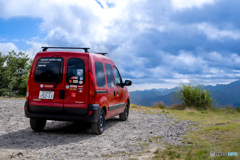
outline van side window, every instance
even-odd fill
[[[71,58],[68,60],[67,73],[66,80],[68,84],[80,84],[80,85],[84,84],[85,76],[84,78],[85,72],[85,65],[83,60],[78,58]]]
[[[117,87],[122,87],[122,82],[121,77],[116,67],[114,65],[113,69],[114,67],[114,72],[116,80]]]
[[[106,63],[105,66],[107,78],[107,81],[108,87],[115,87],[115,82],[113,72],[112,66],[111,65]]]
[[[45,82],[50,83],[55,83],[58,78],[59,78],[61,84],[62,75],[63,63],[63,58],[52,58],[46,57],[48,58],[40,58],[37,63],[35,74],[35,81],[41,83]]]
[[[95,62],[95,71],[96,75],[97,85],[99,87],[106,87],[106,82],[104,70],[103,65],[101,62]]]

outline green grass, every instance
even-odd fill
[[[235,160],[240,159],[240,113],[235,109],[214,109],[200,110],[192,108],[187,108],[180,110],[167,108],[161,109],[149,107],[133,106],[132,110],[133,109],[141,110],[146,113],[156,114],[160,114],[168,112],[168,117],[172,117],[177,121],[182,121],[189,120],[194,122],[188,127],[189,131],[186,135],[182,136],[182,142],[187,145],[181,146],[173,145],[169,146],[166,143],[165,146],[167,146],[165,150],[158,148],[154,153],[153,159],[176,159],[199,160],[212,159]],[[238,152],[239,155],[237,157],[233,156],[221,156],[210,157],[210,151],[219,152]],[[149,142],[159,144],[163,143],[160,141],[156,141],[151,136]]]

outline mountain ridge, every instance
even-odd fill
[[[168,89],[162,89],[164,88],[146,90],[140,91],[135,91],[129,92],[131,100],[132,99],[132,104],[147,106],[151,106],[155,103],[162,101],[165,105],[170,106],[175,103],[177,103],[178,102],[174,102],[174,92],[180,89],[180,87],[174,87],[176,88]],[[215,105],[225,106],[226,105],[233,105],[231,106],[236,107],[240,106],[240,80],[227,84],[217,84],[216,86],[212,86],[210,85],[206,86],[200,85],[203,89],[207,89],[211,92],[213,97],[216,101],[215,100]]]

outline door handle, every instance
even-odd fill
[[[119,94],[119,90],[117,90],[117,94]]]
[[[60,90],[59,93],[59,99],[64,99],[65,97],[65,90]]]
[[[116,91],[114,91],[114,98],[116,95]]]

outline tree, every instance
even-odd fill
[[[17,96],[17,95],[22,96],[26,94],[27,83],[28,79],[28,75],[31,67],[32,61],[26,54],[22,52],[16,53],[15,51],[11,51],[8,55],[3,57],[1,55],[0,59],[0,69],[2,69],[1,75],[0,86],[0,95]],[[1,62],[2,59],[2,63]]]
[[[0,51],[0,95],[2,95],[2,93],[1,89],[4,88],[4,75],[5,69],[4,64],[6,60],[6,56],[2,56],[2,54]]]

